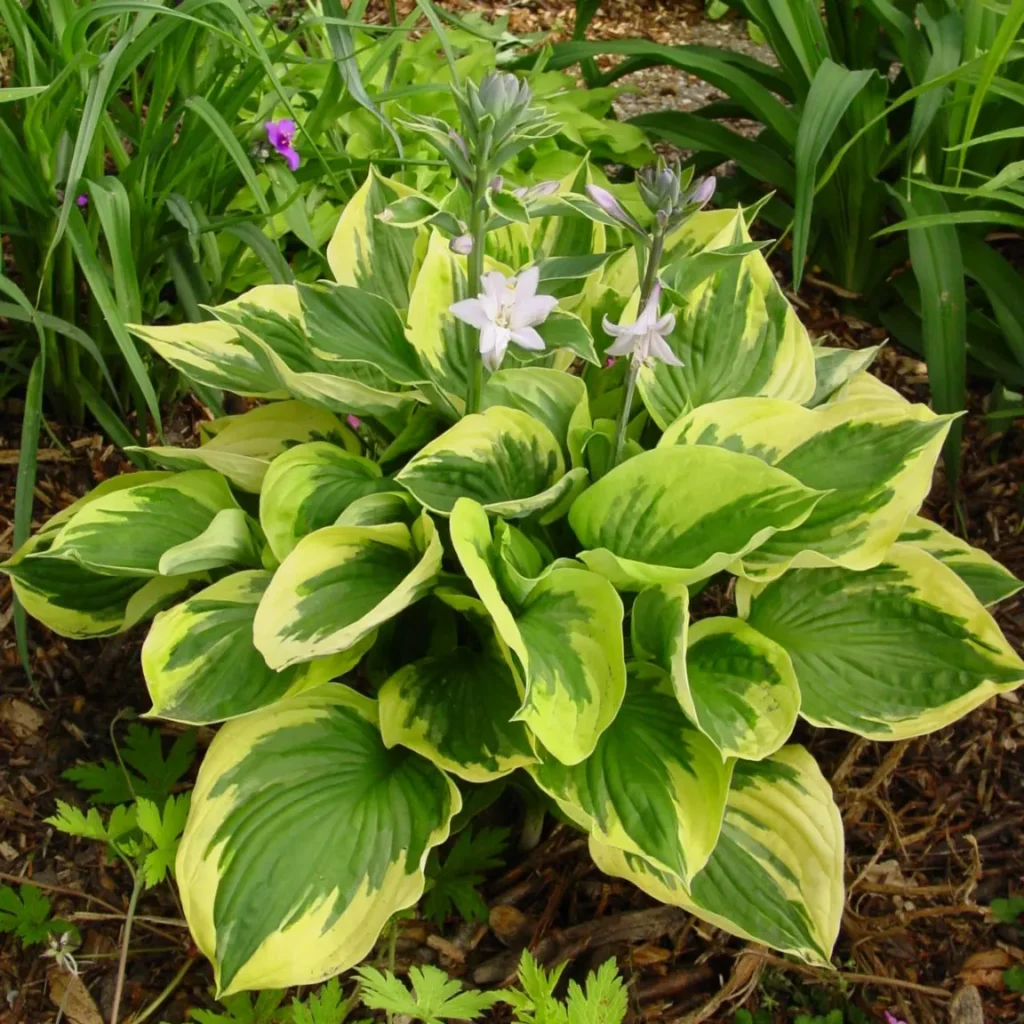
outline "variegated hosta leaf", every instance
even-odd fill
[[[314,284],[297,284],[306,330],[313,350],[322,358],[344,362],[369,363],[381,371],[392,381],[399,384],[417,384],[427,379],[415,350],[407,339],[401,316],[391,303],[377,295],[359,288],[325,282]]]
[[[583,464],[582,444],[592,425],[590,415],[586,386],[581,378],[564,372],[545,368],[500,369],[488,378],[483,388],[481,403],[483,409],[495,406],[518,409],[547,426],[560,444],[566,464],[576,468]]]
[[[314,351],[307,336],[297,289],[291,285],[261,285],[228,302],[209,309],[216,317],[236,330],[239,339],[268,375],[273,375],[282,389],[292,396],[335,412],[350,413],[384,420],[398,413],[405,413],[424,398],[415,390],[399,390],[382,371],[366,363],[325,360]]]
[[[510,668],[499,656],[458,648],[445,654],[409,663],[388,679],[379,692],[381,730],[386,746],[404,745],[427,758],[440,767],[470,782],[484,782],[507,774],[536,761],[525,725],[513,719],[521,703]]]
[[[242,395],[282,399],[288,397],[288,392],[281,384],[276,373],[246,347],[233,327],[218,320],[165,326],[130,325],[130,330],[166,361],[189,379],[212,388],[226,390]]]
[[[167,550],[201,536],[220,510],[238,508],[226,482],[219,474],[208,470],[194,470],[176,474],[169,474],[102,495],[80,508],[54,535],[48,555],[71,559],[96,572],[129,576],[153,576],[158,574],[160,559]]]
[[[813,758],[803,747],[786,746],[767,760],[736,763],[719,840],[706,866],[689,886],[645,859],[591,839],[591,853],[597,866],[608,874],[627,879],[661,902],[677,905],[727,932],[792,954],[810,962],[828,967],[840,924],[844,901],[842,822],[830,788]]]
[[[460,499],[453,510],[450,525],[452,542],[460,562],[493,621],[497,636],[519,661],[513,667],[520,675],[525,693],[515,720],[524,722],[555,758],[569,765],[583,760],[591,754],[599,737],[616,716],[626,688],[622,630],[623,608],[617,593],[607,580],[585,570],[563,567],[552,568],[535,583],[520,603],[499,588],[498,554],[484,508],[469,499]]]
[[[613,723],[603,732],[593,753],[584,761],[569,767],[549,757],[531,771],[537,783],[565,809],[567,814],[603,843],[647,858],[688,882],[705,865],[718,839],[733,767],[690,722],[680,709],[667,674],[652,664],[632,663],[624,701]]]
[[[815,392],[814,352],[808,334],[782,292],[761,252],[754,252],[739,260],[730,262],[685,294],[686,305],[677,312],[676,327],[667,342],[684,364],[680,368],[661,362],[642,368],[637,385],[652,416],[663,430],[689,408],[740,395],[761,395],[806,402]],[[731,222],[705,244],[713,249],[751,241],[741,211],[734,212]],[[691,229],[700,232],[699,223]]]
[[[271,667],[277,669],[350,649],[370,632],[427,593],[441,568],[442,544],[426,512],[411,530],[401,523],[377,526],[330,526],[303,537],[278,568],[260,604],[254,623],[255,644]]]
[[[327,249],[327,258],[333,275],[338,284],[360,289],[386,299],[397,309],[406,309],[409,305],[409,285],[414,267],[418,232],[396,228],[377,219],[391,202],[415,193],[413,189],[392,180],[383,178],[372,168],[365,182],[345,206]]]
[[[959,576],[968,586],[983,605],[990,606],[1008,598],[1023,588],[1024,583],[986,552],[967,543],[931,521],[918,516],[910,516],[898,538],[900,543],[906,543],[927,551]]]
[[[409,750],[385,748],[378,729],[376,703],[343,686],[327,685],[231,722],[216,734],[199,773],[175,867],[183,908],[196,944],[212,960],[219,997],[244,990],[315,984],[355,965],[368,954],[393,913],[415,903],[424,892],[424,865],[430,850],[448,838],[451,820],[462,804],[458,789],[439,769]]]
[[[445,515],[449,514],[460,497],[470,497],[488,510],[507,517],[521,517],[552,506],[564,493],[565,466],[558,440],[543,423],[516,409],[493,406],[482,413],[466,416],[439,437],[424,446],[397,475],[396,479],[426,508]]]
[[[774,399],[740,398],[701,407],[680,419],[664,434],[660,445],[711,445],[755,455],[815,489],[828,492],[800,526],[769,539],[733,569],[753,579],[774,579],[790,567],[803,568],[839,565],[858,570],[876,566],[896,539],[908,515],[920,507],[931,486],[933,468],[953,418],[937,416],[923,405],[902,405],[865,399],[828,404],[812,410]]]
[[[283,560],[303,537],[323,527],[334,524],[342,512],[356,499],[387,489],[395,489],[395,484],[383,479],[379,466],[371,460],[348,452],[328,442],[311,442],[294,447],[274,460],[267,474],[260,497],[260,522],[272,551],[278,560]]]
[[[856,375],[867,370],[881,349],[881,345],[858,349],[849,349],[820,346],[814,348],[816,389],[810,400],[805,403],[809,408],[814,408],[832,399],[843,385]]]
[[[366,526],[402,523],[411,527],[421,513],[421,507],[411,495],[403,491],[386,491],[366,495],[354,500],[337,518],[334,525],[343,526]]]
[[[141,447],[132,445],[124,450],[142,455],[146,461],[164,468],[179,470],[205,467],[219,472],[241,490],[258,494],[271,461],[293,445],[315,440],[329,441],[357,454],[362,450],[355,434],[330,411],[295,401],[283,401],[257,407],[241,415],[224,417],[204,425],[208,440],[197,449],[172,446]]]
[[[896,544],[877,567],[858,573],[845,569],[795,570],[768,584],[737,583],[737,601],[741,614],[759,631],[782,645],[791,657],[802,692],[801,714],[815,725],[839,728],[878,740],[897,740],[929,733],[951,723],[996,694],[1024,683],[1024,664],[1009,646],[994,620],[955,573],[925,551],[907,544]]]
[[[199,573],[230,566],[238,568],[253,568],[262,566],[263,537],[258,524],[239,508],[228,508],[216,513],[209,526],[197,537],[168,549],[161,555],[158,567],[161,575],[170,576]]]
[[[688,595],[684,585],[652,587],[640,593],[633,606],[631,623],[634,653],[653,660],[670,675],[679,703],[694,724],[710,739],[723,756],[759,760],[777,751],[791,735],[800,705],[800,693],[793,666],[784,649],[740,620],[728,617],[712,617],[688,626]]]
[[[253,623],[257,608],[273,574],[259,570],[240,572],[227,576],[156,618],[142,648],[142,668],[153,705],[150,715],[190,724],[208,724],[238,717],[344,674],[356,664],[369,645],[365,642],[347,652],[278,671],[270,669],[253,644]]]
[[[891,402],[897,405],[910,405],[909,400],[893,388],[885,384],[870,372],[863,371],[853,375],[829,400],[830,404],[842,401],[851,401],[857,399],[871,399],[877,401]]]
[[[759,547],[779,531],[791,530],[807,519],[823,496],[787,473],[769,466],[753,456],[704,446],[663,447],[629,459],[604,476],[575,502],[569,514],[569,523],[586,549],[579,556],[589,567],[609,578],[619,589],[638,590],[652,583],[692,583],[706,578],[730,565],[736,558]]]
[[[82,639],[106,636],[124,631],[145,620],[180,594],[192,582],[190,577],[145,577],[102,574],[91,570],[70,559],[49,555],[46,550],[50,537],[37,535],[31,538],[6,562],[0,565],[0,571],[10,576],[15,595],[28,614],[59,635],[74,639]]]
[[[104,481],[86,495],[52,517],[5,562],[0,565],[0,571],[10,576],[15,595],[29,614],[59,635],[75,639],[98,637],[122,632],[143,621],[167,604],[191,583],[191,578],[149,578],[98,573],[64,557],[47,553],[54,538],[67,522],[91,503],[128,488],[171,479],[171,474],[160,472],[140,472],[115,476]]]
[[[468,297],[466,258],[451,252],[444,236],[433,231],[408,304],[408,338],[433,385],[438,398],[445,403],[456,417],[464,411],[471,361],[478,358],[479,332],[454,317],[449,310],[451,305]]]

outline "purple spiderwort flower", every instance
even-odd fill
[[[88,206],[89,202],[89,198],[87,194],[83,193],[76,196],[76,203],[79,208],[84,208]]]
[[[346,422],[353,430],[357,430],[361,425],[361,419],[352,414],[348,414],[346,417]]]
[[[888,1010],[884,1012],[885,1020],[886,1024],[906,1024],[906,1022],[900,1020],[893,1014]]]
[[[293,120],[286,118],[275,121],[267,121],[264,126],[267,134],[268,140],[278,154],[284,157],[290,170],[294,172],[300,166],[300,157],[297,151],[292,147],[292,142],[296,133],[296,125]]]

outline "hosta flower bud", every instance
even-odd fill
[[[468,234],[462,234],[451,239],[449,245],[450,251],[456,254],[466,256],[470,255],[473,249],[474,244],[472,235]]]
[[[560,182],[555,180],[550,180],[528,187],[524,187],[515,189],[513,194],[527,204],[535,200],[548,197],[557,193],[560,187]]]
[[[681,189],[679,163],[666,164],[662,159],[657,164],[643,169],[637,176],[638,189],[645,204],[655,214],[662,210],[669,217],[678,208]]]
[[[479,100],[483,112],[491,115],[497,123],[516,111],[526,110],[533,96],[528,83],[517,78],[514,74],[505,72],[491,72],[486,75],[479,86]]]
[[[495,175],[491,180],[489,184],[491,191],[496,193],[501,192],[505,181],[501,175]]]
[[[588,184],[585,189],[588,197],[607,215],[638,234],[643,235],[644,231],[636,221],[613,195],[605,189],[599,186]]]
[[[709,203],[715,192],[717,180],[714,176],[708,176],[700,181],[688,194],[685,200],[687,204],[695,204],[701,209]]]

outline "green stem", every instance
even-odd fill
[[[135,872],[134,884],[126,914],[119,962],[111,1014],[111,1024],[118,1024],[119,1012],[125,977],[127,956],[133,923],[136,909],[144,884],[143,875],[141,870]]]
[[[467,296],[479,295],[484,262],[487,210],[485,195],[487,180],[483,170],[478,170],[471,198],[470,233],[472,240],[472,249],[467,259]],[[469,364],[470,368],[465,410],[467,415],[478,412],[483,383],[483,362],[475,343],[469,355]],[[486,161],[481,161],[481,166],[486,166]]]
[[[626,435],[639,371],[641,363],[633,355],[631,359],[626,381],[624,398],[617,422],[614,442],[612,468],[620,464],[624,450]],[[650,296],[656,282],[664,245],[664,237],[660,231],[652,237],[646,269],[641,289],[638,316],[643,310]]]

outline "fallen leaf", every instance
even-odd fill
[[[79,976],[69,974],[55,963],[47,972],[49,995],[53,1004],[59,1007],[63,1006],[63,1014],[75,1024],[105,1024],[95,1002]]]
[[[45,720],[43,714],[29,704],[19,699],[11,697],[0,702],[0,722],[7,726],[15,739],[23,741],[31,738],[42,726]]]
[[[952,997],[949,1008],[949,1024],[985,1024],[984,1020],[983,1005],[978,988],[973,985],[968,984],[957,990]]]
[[[1006,990],[1002,974],[1014,963],[1007,952],[1001,949],[992,949],[975,953],[968,957],[957,977],[966,984],[998,991]]]
[[[670,959],[673,955],[671,951],[659,946],[650,943],[646,943],[631,951],[630,960],[635,966],[642,967],[649,966]]]

